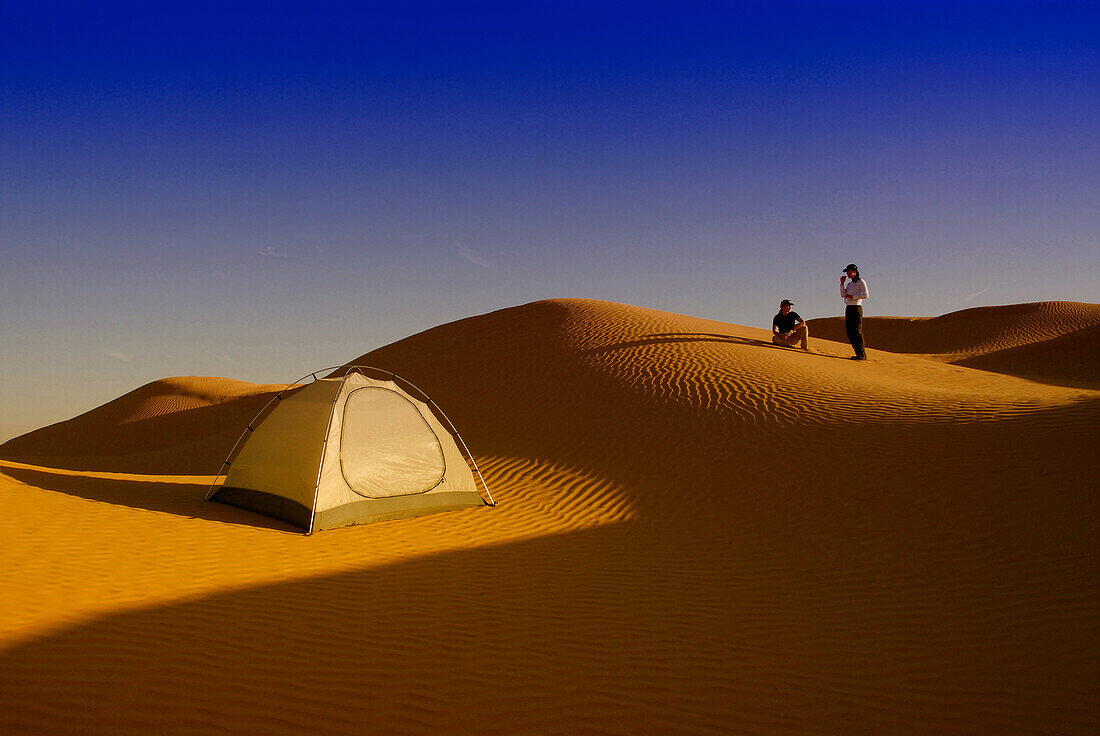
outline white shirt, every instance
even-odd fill
[[[863,299],[869,298],[869,292],[866,280],[862,278],[858,281],[848,280],[843,288],[844,293],[847,295],[844,299],[845,305],[860,305]]]

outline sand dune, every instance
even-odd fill
[[[1100,429],[1100,389],[1052,385],[912,355],[871,350],[868,364],[848,362],[848,345],[819,342],[815,354],[771,346],[767,331],[605,302],[554,299],[440,326],[357,358],[405,375],[438,401],[466,437],[500,506],[305,535],[242,510],[201,502],[210,465],[274,388],[216,379],[178,379],[152,384],[88,414],[0,445],[1,539],[8,594],[0,603],[0,732],[31,733],[80,733],[778,733],[1095,733],[1100,726],[1096,631],[1100,625],[1098,461],[1088,450]],[[965,360],[1026,361],[1040,308],[1025,304],[996,337],[954,315],[955,347]],[[1074,355],[1096,338],[1087,308],[1057,307],[1067,327],[1049,337]],[[983,327],[990,313],[968,309]]]
[[[868,345],[896,353],[920,354],[945,362],[1040,380],[1100,387],[1100,304],[1073,302],[1041,302],[1036,303],[974,308],[932,318],[864,317],[864,332]],[[847,343],[843,317],[808,320],[812,336]]]
[[[216,474],[228,448],[234,443],[247,424],[284,385],[262,385],[222,378],[176,377],[158,380],[134,390],[104,405],[69,420],[34,431],[0,445],[1,456],[31,463],[39,462],[54,467],[134,473]]]

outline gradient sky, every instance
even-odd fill
[[[579,295],[767,328],[782,296],[807,318],[841,313],[836,286],[844,263],[857,261],[872,290],[867,315],[931,316],[974,306],[1057,299],[1100,302],[1100,9],[1095,2],[1038,2],[448,3],[0,2],[0,440],[73,416],[159,377],[209,375],[282,383],[443,322],[544,298]]]

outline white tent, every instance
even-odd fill
[[[325,377],[303,386],[294,385],[279,393],[249,425],[223,465],[224,483],[212,485],[205,498],[243,508],[292,523],[308,532],[484,505],[474,474],[488,497],[488,505],[495,505],[474,460],[456,430],[434,401],[395,374],[364,366],[346,366]]]

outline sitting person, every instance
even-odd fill
[[[805,322],[797,313],[792,311],[793,301],[788,298],[781,301],[780,312],[773,317],[772,336],[772,342],[777,345],[788,346],[792,347],[800,341],[802,350],[808,350],[808,326]]]

